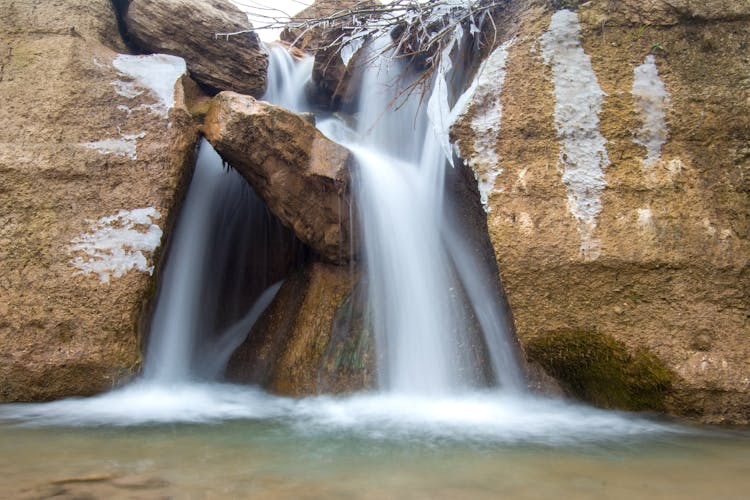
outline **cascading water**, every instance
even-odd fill
[[[144,377],[148,380],[163,382],[179,382],[194,378],[212,379],[220,375],[228,359],[274,296],[280,285],[267,283],[267,274],[256,264],[268,264],[267,246],[270,241],[279,243],[284,240],[283,229],[273,221],[262,202],[235,171],[223,167],[222,160],[204,139],[201,144],[193,178],[176,227],[170,256],[164,271],[160,293],[151,328],[151,338],[147,353]],[[196,360],[196,352],[200,352],[200,360]]]
[[[273,46],[268,49],[269,55],[268,78],[268,87],[263,98],[267,102],[281,106],[296,112],[309,111],[309,106],[305,94],[305,88],[311,77],[314,59],[310,57],[304,57],[300,60],[295,60],[283,46]]]
[[[364,244],[371,313],[375,327],[380,388],[388,391],[426,395],[453,394],[492,383],[515,391],[523,385],[501,310],[491,299],[497,293],[475,275],[482,270],[481,262],[467,249],[459,227],[447,215],[444,192],[446,159],[417,93],[400,94],[420,76],[389,55],[380,55],[389,41],[381,38],[369,47],[374,62],[365,70],[358,129],[353,131],[335,117],[322,121],[319,128],[352,150],[357,157],[356,192]],[[219,292],[230,288],[214,279],[225,274],[214,269],[229,260],[225,248],[238,248],[235,241],[264,229],[238,225],[254,209],[237,210],[244,197],[262,213],[264,208],[243,180],[234,171],[222,171],[220,157],[204,141],[195,174],[175,235],[153,323],[145,375],[148,380],[173,381],[198,376],[213,378],[221,373],[229,357],[278,290],[278,285],[267,289],[252,307],[238,307],[222,326],[227,331],[211,336],[204,333],[216,330],[220,303],[237,299]],[[269,85],[265,100],[298,112],[310,110],[304,91],[312,70],[312,57],[296,62],[283,47],[270,48]],[[488,382],[485,369],[476,362],[488,354],[492,375]],[[468,317],[475,315],[481,333],[477,335]]]
[[[280,253],[280,247],[294,245],[293,238],[270,214],[261,200],[235,170],[224,167],[222,160],[205,139],[201,142],[194,175],[175,229],[173,244],[165,270],[151,328],[151,337],[147,352],[144,378],[149,381],[174,383],[196,378],[212,380],[221,375],[231,355],[244,339],[254,323],[273,299],[280,286],[280,272],[271,265],[272,253]],[[307,105],[302,90],[312,70],[311,57],[297,64],[282,47],[270,48],[269,87],[264,100],[298,111],[304,111]]]
[[[378,349],[380,387],[391,391],[427,395],[462,392],[469,388],[484,385],[481,367],[477,363],[475,350],[489,350],[494,382],[509,390],[520,390],[522,381],[501,309],[490,299],[497,295],[484,281],[473,276],[484,268],[462,242],[465,237],[447,214],[444,195],[446,159],[425,111],[419,91],[405,92],[419,77],[390,55],[378,56],[390,40],[381,38],[372,45],[366,58],[375,61],[365,71],[359,114],[359,126],[356,132],[342,133],[344,126],[327,121],[320,124],[322,130],[352,150],[358,161],[356,173],[359,214],[363,235],[369,291]],[[483,334],[478,339],[470,334],[469,311],[476,316]],[[448,80],[451,75],[437,75]]]

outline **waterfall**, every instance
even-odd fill
[[[178,219],[168,259],[165,267],[153,320],[144,373],[146,379],[161,382],[181,382],[192,378],[213,379],[220,375],[233,351],[242,341],[254,323],[273,298],[280,285],[270,283],[268,245],[285,240],[283,231],[270,215],[262,202],[236,171],[224,168],[222,160],[206,140],[202,140],[194,174]]]
[[[203,271],[208,264],[209,238],[214,220],[212,210],[222,186],[223,175],[220,158],[218,169],[216,165],[216,155],[204,140],[201,145],[193,178],[177,223],[168,262],[165,267],[156,309],[152,320],[150,340],[146,357],[145,378],[163,381],[178,381],[186,379],[191,375],[192,356],[199,331],[203,329],[208,321],[202,303],[202,286],[208,277]]]
[[[353,175],[363,244],[369,304],[375,332],[379,385],[384,391],[424,395],[456,394],[491,384],[515,391],[523,386],[507,322],[492,283],[483,274],[491,274],[467,243],[467,236],[451,214],[451,200],[446,199],[446,167],[445,150],[429,121],[419,90],[403,92],[422,76],[385,52],[386,38],[376,40],[367,50],[374,63],[365,68],[356,130],[334,117],[320,121],[319,129],[354,152],[358,165]],[[191,377],[214,378],[221,374],[229,357],[273,298],[279,286],[266,279],[252,294],[252,301],[223,281],[226,276],[249,276],[248,272],[229,271],[227,265],[242,266],[253,236],[268,229],[248,222],[259,216],[268,218],[264,205],[236,172],[222,168],[221,158],[204,142],[201,147],[195,174],[179,220],[163,279],[147,355],[146,377],[158,380],[183,380]],[[304,93],[312,72],[312,57],[294,60],[282,46],[269,48],[269,87],[263,99],[297,112],[312,110]],[[444,78],[443,90],[451,75],[437,73],[436,78]],[[263,275],[262,265],[254,267],[255,274]],[[271,241],[259,245],[268,250]]]
[[[182,382],[196,378],[212,380],[220,376],[233,352],[243,341],[255,322],[273,299],[280,286],[281,270],[273,261],[284,248],[296,245],[293,238],[268,211],[264,203],[237,172],[224,166],[222,159],[204,138],[200,145],[195,171],[177,222],[162,280],[152,323],[144,373],[145,379],[160,382]],[[264,100],[298,111],[307,110],[303,90],[312,70],[312,57],[297,63],[282,47],[270,48],[269,87]]]
[[[222,372],[229,356],[274,297],[289,266],[279,265],[280,248],[294,251],[295,238],[274,219],[246,182],[203,141],[192,180],[175,227],[164,268],[151,329],[143,379],[101,395],[40,404],[1,405],[0,419],[39,425],[87,426],[246,420],[251,427],[231,426],[233,444],[239,428],[266,436],[289,434],[292,449],[311,442],[318,456],[321,444],[338,441],[349,450],[350,436],[402,442],[459,440],[481,445],[493,443],[554,445],[683,431],[619,414],[525,394],[515,341],[494,265],[489,265],[481,244],[490,245],[486,234],[467,231],[451,188],[461,166],[448,167],[445,152],[446,129],[434,131],[419,93],[400,93],[420,77],[396,59],[383,55],[365,70],[358,115],[346,122],[335,115],[319,121],[321,131],[351,149],[359,162],[352,173],[363,244],[364,278],[375,335],[380,391],[339,397],[321,395],[298,399],[270,395],[256,388],[213,382]],[[311,58],[295,62],[285,50],[270,49],[271,79],[267,100],[301,112],[313,109],[304,96],[311,73]],[[444,79],[436,95],[448,107],[452,98],[448,81],[461,79],[449,71],[436,71],[433,79]],[[368,49],[382,51],[379,40]]]
[[[268,86],[265,94],[262,99],[270,103],[275,104],[296,112],[302,112],[309,111],[309,106],[305,94],[306,86],[311,77],[314,59],[310,57],[305,57],[297,62],[284,47],[276,45],[267,48],[269,55],[268,78]]]
[[[429,122],[419,89],[409,93],[406,89],[420,78],[394,57],[380,56],[389,40],[381,39],[372,44],[368,58],[376,61],[365,70],[357,130],[342,134],[343,126],[327,120],[319,125],[323,131],[352,150],[357,157],[356,193],[363,238],[369,296],[376,337],[380,388],[394,392],[429,395],[457,393],[488,384],[478,360],[484,350],[492,367],[490,384],[517,391],[524,385],[502,306],[495,298],[497,294],[479,274],[489,271],[464,243],[467,236],[451,216],[445,197],[447,161],[437,135]],[[482,333],[473,336],[470,316],[474,316]],[[436,76],[450,80],[450,74]]]

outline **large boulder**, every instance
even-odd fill
[[[146,51],[176,55],[186,60],[190,74],[196,81],[213,90],[231,90],[259,97],[265,92],[268,56],[256,33],[249,31],[252,27],[246,15],[227,0],[134,0],[130,4],[125,17],[128,33],[134,43]],[[217,34],[243,32],[228,36],[219,36]]]
[[[5,138],[0,144],[0,397],[0,401],[38,400],[89,394],[108,389],[140,368],[144,312],[155,289],[154,269],[158,271],[163,235],[167,234],[191,163],[197,131],[184,107],[181,79],[185,71],[184,60],[170,56],[128,56],[112,50],[126,50],[117,36],[116,18],[109,0],[72,0],[65,2],[11,2],[0,11],[0,95],[4,96],[0,112]]]
[[[747,72],[748,20],[692,23],[679,16],[674,26],[655,28],[600,22],[609,1],[588,2],[577,11],[551,13],[534,1],[518,2],[496,22],[498,43],[510,40],[490,56],[466,113],[452,129],[462,155],[474,170],[487,210],[487,223],[521,343],[531,357],[558,378],[571,393],[603,406],[631,409],[656,409],[709,422],[747,423],[750,412],[750,346],[747,319],[750,314],[750,150],[750,89]],[[714,19],[733,18],[734,8],[712,13]],[[639,3],[643,16],[657,15]]]
[[[223,92],[214,97],[203,126],[205,136],[221,156],[244,176],[283,224],[292,229],[300,240],[308,245],[328,262],[339,263],[349,260],[355,250],[352,241],[352,228],[349,169],[353,164],[353,156],[347,149],[329,140],[302,116],[251,97],[231,92]]]

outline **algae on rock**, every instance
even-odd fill
[[[562,384],[563,388],[571,395],[604,408],[638,411],[642,410],[663,411],[667,409],[666,399],[671,393],[674,375],[653,355],[645,351],[638,351],[633,354],[629,353],[625,345],[609,336],[593,333],[562,332],[549,334],[530,340],[526,346],[528,357],[541,365]]]

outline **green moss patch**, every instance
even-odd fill
[[[529,358],[541,364],[548,373],[557,379],[569,394],[600,407],[636,411],[650,410],[662,412],[665,408],[665,399],[670,394],[674,375],[652,354],[642,350],[632,353],[621,343],[610,336],[593,333],[564,332],[551,334],[531,340],[526,347]]]
[[[371,318],[367,308],[367,302],[364,294],[365,287],[360,282],[346,298],[337,310],[333,320],[331,336],[326,348],[318,379],[321,386],[326,390],[333,392],[347,392],[375,387],[375,357]]]

